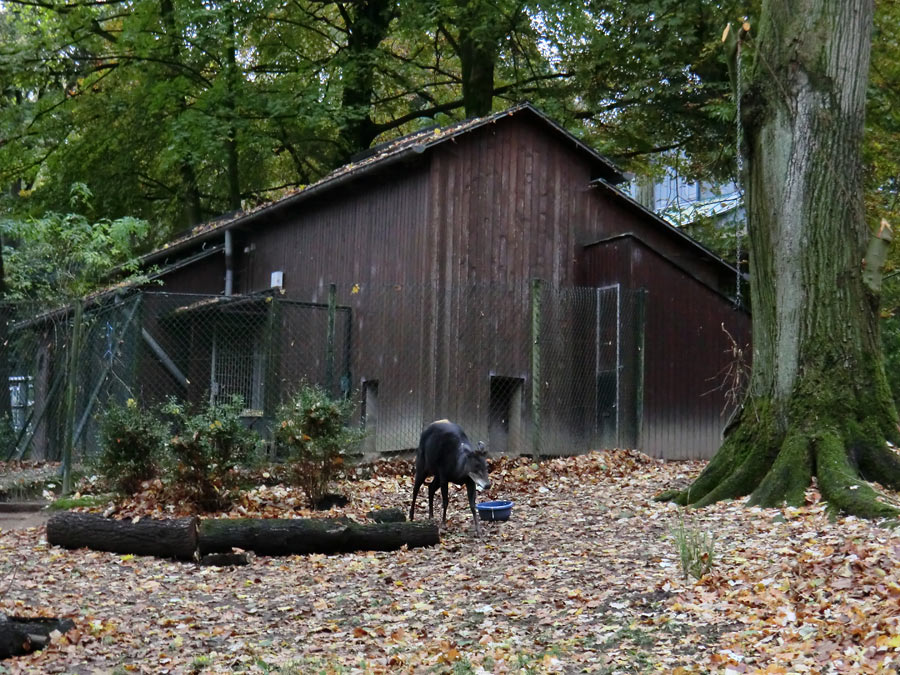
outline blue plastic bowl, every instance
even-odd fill
[[[505,521],[509,519],[512,510],[513,502],[508,500],[500,500],[496,501],[489,501],[476,504],[481,520],[492,521]]]

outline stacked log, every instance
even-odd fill
[[[435,545],[440,542],[437,524],[433,522],[378,523],[362,524],[343,519],[216,519],[201,522],[199,540],[201,554],[230,551],[233,547],[253,551],[258,555],[272,556],[317,553],[331,554],[367,550],[391,551],[406,546],[410,548]]]
[[[198,547],[198,518],[159,519],[143,518],[135,520],[117,520],[94,514],[62,511],[51,516],[47,524],[47,543],[71,549],[84,548],[121,554],[147,555],[182,560],[194,560]]]
[[[228,553],[236,548],[267,556],[319,553],[329,554],[368,550],[390,551],[405,547],[411,548],[436,545],[440,540],[437,523],[431,521],[371,523],[362,524],[343,519],[211,519],[200,521],[195,517],[161,520],[142,518],[138,520],[115,520],[94,514],[61,512],[51,517],[47,525],[47,543],[72,549],[85,547],[93,550],[187,560],[196,560],[201,556],[214,553]]]

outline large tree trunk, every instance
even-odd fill
[[[346,116],[342,131],[345,159],[369,147],[380,131],[371,116],[375,83],[378,45],[387,37],[390,24],[395,15],[396,6],[393,0],[364,0],[353,4],[337,3],[345,21],[348,34],[345,61],[342,71],[342,110]]]
[[[492,108],[494,89],[494,74],[499,48],[497,43],[486,44],[474,36],[471,32],[467,31],[460,37],[459,52],[461,70],[463,102],[466,118],[486,116],[491,112]]]
[[[178,218],[179,229],[191,227],[202,222],[204,214],[197,177],[192,158],[186,151],[179,162],[179,173],[181,182],[177,187],[177,193],[181,208]],[[180,64],[182,60],[181,45],[179,32],[175,19],[175,10],[173,0],[160,0],[160,17],[166,38],[170,41],[169,54],[173,64]],[[189,108],[189,103],[183,96],[178,102],[178,113],[182,114]]]
[[[0,382],[3,386],[0,390],[0,424],[12,424],[12,411],[8,385],[10,373],[9,354],[9,332],[8,325],[13,319],[13,307],[7,303],[3,250],[4,240],[2,233],[0,233],[0,345],[4,345],[0,352]],[[0,457],[5,457],[14,449],[10,448],[0,448]]]
[[[718,500],[750,495],[750,503],[765,506],[802,503],[814,476],[823,497],[839,510],[867,517],[891,517],[899,511],[884,502],[864,480],[875,480],[890,487],[900,487],[900,460],[884,441],[897,439],[897,416],[884,375],[877,322],[878,292],[862,278],[869,234],[863,211],[860,157],[873,9],[872,0],[772,0],[764,2],[759,37],[753,46],[753,76],[742,99],[748,163],[746,186],[751,252],[750,264],[753,317],[753,369],[747,398],[720,451],[688,490],[660,497],[702,506]]]

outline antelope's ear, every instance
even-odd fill
[[[476,453],[480,455],[487,455],[487,452],[484,441],[478,441]]]

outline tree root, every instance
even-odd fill
[[[775,457],[772,451],[773,427],[770,422],[771,414],[766,403],[758,403],[752,407],[745,407],[732,428],[732,432],[704,470],[686,490],[668,491],[657,495],[654,499],[658,501],[672,501],[680,505],[705,506],[720,500],[742,497],[751,493],[762,479]]]
[[[900,506],[872,487],[867,481],[872,480],[892,489],[900,490],[900,456],[886,445],[881,434],[865,439],[858,429],[853,429],[845,435],[854,439],[849,442],[829,424],[823,422],[812,429],[806,426],[798,426],[783,434],[779,443],[773,443],[773,435],[765,432],[753,438],[738,428],[689,488],[678,491],[667,491],[654,497],[659,501],[671,501],[685,506],[702,507],[721,500],[749,496],[748,505],[765,507],[798,506],[804,504],[806,491],[815,476],[821,495],[834,509],[845,514],[868,519],[895,519],[900,517]],[[746,426],[757,431],[773,428],[757,422]]]
[[[886,502],[886,497],[872,488],[869,484],[862,479],[857,468],[852,465],[842,439],[834,433],[822,434],[816,445],[816,474],[820,491],[824,499],[837,510],[844,513],[868,519],[893,518],[900,516],[900,509]]]
[[[808,440],[802,434],[793,433],[786,437],[774,462],[760,483],[750,496],[747,505],[766,507],[774,507],[784,503],[793,506],[798,506],[804,504],[806,488],[810,485],[813,473],[812,460]]]
[[[862,442],[856,444],[850,456],[856,460],[860,475],[866,480],[878,482],[886,487],[896,491],[900,491],[900,455],[885,444],[880,445]]]

